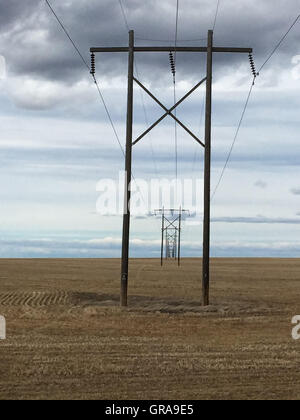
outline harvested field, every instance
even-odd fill
[[[300,312],[300,260],[252,259],[214,259],[212,265],[211,307],[201,308],[201,260],[185,259],[180,270],[171,262],[161,268],[157,260],[131,260],[129,309],[119,309],[119,260],[0,260],[0,315],[6,316],[8,340],[0,342],[0,399],[232,399],[298,399],[300,395],[300,373],[299,364],[300,342],[291,339],[291,318]]]

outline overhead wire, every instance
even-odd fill
[[[235,145],[242,125],[250,99],[255,84],[252,81],[251,85],[243,110],[233,141],[231,145],[230,149],[220,176],[218,180],[217,184],[211,197],[211,201],[213,200],[219,187],[221,183],[228,165]]]
[[[253,82],[251,85],[241,117],[231,146],[219,179],[212,195],[211,200],[215,197],[217,191],[221,183],[228,165],[235,145],[248,107],[255,83],[255,76]],[[48,0],[44,0],[69,40],[73,46],[85,67],[90,71],[90,67],[86,60],[82,54],[59,17],[51,5]],[[92,75],[100,98],[103,105],[113,131],[122,153],[125,157],[125,152],[119,137],[107,105],[98,82],[95,75]],[[259,75],[262,70],[267,64],[282,44],[286,38],[300,19],[300,13],[293,22],[286,33],[283,36],[259,69],[257,75]],[[176,11],[175,47],[175,64],[176,62],[176,57],[177,53],[176,48],[179,41],[178,36],[179,5],[179,0],[177,0]],[[177,139],[177,124],[175,121],[175,142],[176,180],[178,176],[178,162]],[[126,27],[129,29],[129,27],[124,8],[121,0],[119,2]],[[220,4],[220,0],[218,0],[216,13],[215,15],[213,28],[216,27],[217,20]],[[176,75],[174,78],[174,100],[176,104]],[[146,111],[144,103],[143,105],[144,111]],[[160,39],[155,41],[160,42]],[[194,40],[190,40],[192,43]],[[133,178],[135,180],[134,175]]]
[[[149,140],[152,159],[153,162],[156,175],[158,178],[158,167],[157,162],[154,151],[152,138],[150,133],[149,138]],[[144,97],[144,92],[140,89],[140,94],[143,112],[144,112],[144,116],[146,125],[149,126],[149,120],[146,108]],[[121,10],[125,25],[129,33],[130,29],[130,28],[125,9],[122,0],[118,0]],[[136,59],[134,63],[136,75],[138,80],[140,80],[139,72],[138,67]]]
[[[99,84],[95,75],[90,73],[93,78],[95,84],[97,89],[98,93],[103,105],[111,126],[116,139],[123,155],[125,158],[125,152],[121,142],[111,115],[105,100]],[[76,51],[85,67],[91,72],[91,68],[85,59],[74,41],[60,18],[59,18],[57,14],[51,5],[48,0],[45,0],[46,3],[64,32]],[[139,188],[137,188],[138,191],[144,203],[146,202]],[[136,185],[137,183],[133,173],[132,172],[132,177]]]
[[[197,144],[196,143],[195,148],[193,161],[192,172],[192,179],[194,179],[195,172],[196,168],[196,164],[199,150],[199,145]],[[200,132],[202,127],[204,114],[205,102],[205,95],[203,95],[200,117],[199,122],[199,134]]]
[[[220,4],[220,0],[218,0],[217,3],[216,13],[215,14],[213,26],[213,31],[215,31],[216,26],[219,12]]]
[[[179,0],[177,0],[176,5],[176,14],[175,35],[175,47],[174,58],[175,70],[173,74],[174,99],[174,104],[175,106],[177,100],[176,89],[176,74],[177,54],[178,34],[179,13]],[[175,172],[176,182],[178,179],[178,132],[177,121],[175,121]],[[177,108],[176,108],[174,113],[176,118],[177,116]]]
[[[114,124],[111,116],[106,103],[104,99],[103,95],[98,82],[95,75],[92,75],[95,84],[101,100],[102,102],[107,115],[112,128],[122,153],[125,158],[125,152],[115,126]]]
[[[123,4],[122,0],[118,0],[121,10],[125,24],[126,27],[129,33],[130,29],[129,24],[127,18]]]
[[[271,59],[282,44],[283,42],[300,19],[300,13],[293,22],[286,33],[282,37],[278,43],[267,58],[263,63],[254,77],[253,82],[251,85],[249,92],[247,96],[246,102],[242,112],[241,118],[240,120],[232,143],[227,157],[219,178],[213,193],[210,200],[213,200],[222,181],[224,177],[225,172],[228,166],[231,156],[239,134],[242,125],[250,100],[251,95],[253,91],[255,84],[256,77],[260,75],[260,74],[263,69]]]
[[[272,51],[268,57],[264,62],[260,68],[258,72],[260,73],[261,71],[271,59],[275,53],[282,44],[283,42],[300,19],[300,14],[299,14],[287,31],[280,40],[279,42]]]
[[[81,59],[83,63],[87,68],[89,71],[90,69],[90,67],[86,60],[83,56],[79,49],[69,34],[62,22],[59,18],[55,11],[51,5],[48,0],[45,0],[48,6],[59,24],[71,43]]]
[[[115,126],[113,122],[112,118],[105,100],[95,75],[92,75],[93,79],[98,91],[98,93],[102,102],[108,118],[112,128],[115,136],[123,155],[125,156],[125,152],[119,137]],[[62,21],[58,16],[57,14],[51,5],[48,0],[45,0],[48,6],[59,24],[68,38],[81,59],[86,68],[90,71],[91,70],[90,66],[85,59],[76,44],[73,40]]]
[[[159,175],[158,166],[157,161],[154,150],[152,138],[150,132],[149,137],[149,141],[152,159],[154,166],[155,171],[157,178]],[[144,94],[142,90],[140,90],[140,94],[142,106],[144,114],[145,121],[147,128],[149,125],[149,121],[148,114],[146,108],[144,96]],[[138,68],[136,62],[135,64],[135,69],[138,81],[140,78]]]

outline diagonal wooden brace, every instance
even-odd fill
[[[175,104],[172,108],[168,109],[143,85],[140,81],[135,78],[134,77],[134,81],[165,111],[165,114],[161,117],[153,124],[140,136],[132,143],[135,145],[163,120],[168,116],[172,117],[178,124],[202,146],[205,147],[204,143],[175,116],[172,112],[174,110],[186,99],[198,88],[206,81],[206,77],[205,77]]]

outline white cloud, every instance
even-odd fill
[[[106,237],[101,239],[89,239],[85,240],[62,238],[56,239],[20,239],[0,240],[4,256],[17,257],[53,257],[59,255],[63,257],[120,257],[121,251],[121,238]],[[270,255],[285,256],[289,255],[293,257],[298,255],[300,251],[300,241],[288,242],[260,241],[219,241],[212,243],[212,255],[217,256],[266,256]],[[144,257],[151,256],[159,258],[160,254],[160,240],[143,240],[139,238],[133,238],[130,242],[130,252],[132,257]],[[196,256],[200,257],[202,252],[202,242],[192,241],[182,241],[182,252],[184,256]]]
[[[33,78],[26,76],[21,77],[9,77],[7,80],[6,90],[17,106],[27,109],[40,111],[52,109],[64,105],[72,106],[77,105],[86,106],[91,100],[91,83],[85,81],[81,81],[71,85],[67,85],[61,82]]]

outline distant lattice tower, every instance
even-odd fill
[[[162,218],[161,239],[161,266],[165,257],[166,260],[170,259],[177,260],[179,266],[181,259],[181,242],[182,222],[182,218],[185,213],[189,213],[189,210],[177,209],[163,209],[155,210],[155,214],[161,214]]]

